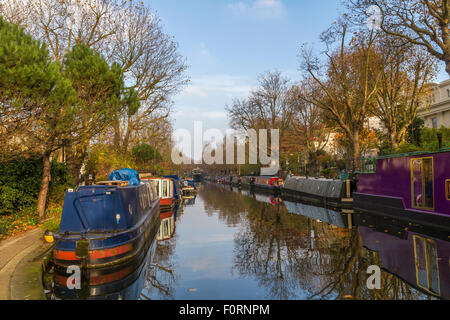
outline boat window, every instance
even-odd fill
[[[411,162],[411,174],[412,196],[412,206],[415,208],[429,209],[430,210],[434,209],[434,183],[433,162],[433,158],[422,158],[420,159],[413,159]]]
[[[158,193],[157,194],[158,198],[162,197],[161,196],[161,192],[159,180],[155,180],[156,184],[156,189]]]
[[[167,180],[163,180],[162,185],[162,196],[163,198],[167,198],[168,196],[168,182]]]
[[[422,288],[427,290],[433,293],[440,294],[439,273],[438,258],[437,253],[437,249],[435,241],[428,239],[423,238],[419,236],[414,236],[415,259],[416,269],[417,284]]]

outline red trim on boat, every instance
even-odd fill
[[[133,266],[130,266],[117,272],[111,273],[111,274],[95,276],[90,277],[89,282],[90,285],[100,285],[108,283],[111,283],[122,279],[131,274],[133,270]],[[68,277],[67,277],[60,275],[55,275],[55,280],[58,284],[66,286],[67,284]]]
[[[109,249],[90,251],[89,256],[91,260],[95,260],[100,259],[112,257],[126,253],[132,250],[133,247],[131,243],[125,245]],[[67,261],[76,261],[80,260],[76,255],[76,251],[64,251],[54,250],[54,255],[55,259]]]
[[[162,199],[161,197],[160,202],[160,206],[171,206],[174,200],[174,198],[168,198]]]
[[[122,279],[129,275],[133,270],[132,266],[130,266],[122,270],[111,274],[93,277],[90,278],[90,285],[100,285],[102,284],[114,282]]]
[[[171,217],[174,213],[175,212],[170,211],[169,212],[165,212],[160,214],[160,220],[163,220]]]

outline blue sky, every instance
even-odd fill
[[[340,0],[194,0],[145,0],[144,2],[157,12],[162,19],[166,32],[174,37],[179,44],[181,54],[185,57],[190,67],[188,73],[191,79],[190,85],[181,93],[174,98],[176,112],[173,117],[176,129],[183,128],[192,131],[194,120],[202,120],[205,128],[217,128],[223,130],[228,127],[228,120],[224,109],[226,104],[230,104],[234,98],[247,96],[251,89],[256,86],[257,76],[267,70],[278,69],[294,81],[299,80],[301,75],[298,71],[299,64],[297,54],[302,43],[311,43],[317,51],[322,48],[318,39],[321,32],[327,29],[341,13]],[[445,72],[441,72],[439,80],[447,79]]]
[[[323,0],[317,1],[301,0],[147,0],[145,1],[162,18],[165,30],[169,34],[179,43],[181,55],[185,56],[190,67],[188,73],[191,78],[191,84],[175,98],[175,128],[193,129],[193,120],[202,120],[205,128],[217,128],[223,130],[229,126],[224,107],[237,97],[245,97],[257,83],[257,76],[267,70],[278,69],[294,80],[299,79],[297,52],[303,42],[316,43],[319,49],[318,35],[329,26],[339,14],[339,0]]]

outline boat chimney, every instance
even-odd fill
[[[437,136],[439,144],[439,150],[443,149],[442,148],[442,133],[437,133]]]

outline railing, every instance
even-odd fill
[[[368,158],[364,159],[361,159],[361,169],[358,173],[370,174],[371,173],[376,173],[376,163],[377,159],[375,158]]]

